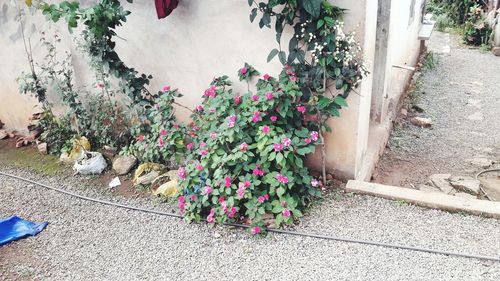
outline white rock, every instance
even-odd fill
[[[125,156],[120,156],[116,158],[113,162],[113,166],[112,167],[116,174],[120,175],[124,175],[128,173],[137,163],[137,158],[133,156],[127,155]]]
[[[414,117],[410,119],[410,121],[413,125],[418,126],[423,128],[424,127],[430,127],[432,124],[432,120],[429,118],[418,117]]]
[[[485,178],[480,180],[484,190],[490,199],[496,201],[500,202],[500,178]]]
[[[451,176],[451,174],[435,174],[429,177],[431,184],[443,192],[447,194],[448,194],[453,191],[453,187],[448,181],[448,180]]]
[[[480,181],[468,176],[454,176],[449,179],[451,185],[458,190],[473,194],[474,195],[478,195],[480,191]]]

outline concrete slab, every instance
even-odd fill
[[[346,191],[355,193],[375,196],[393,200],[403,200],[416,205],[430,208],[456,212],[466,212],[472,214],[500,219],[500,203],[490,201],[475,199],[462,198],[450,195],[423,191],[406,188],[385,185],[355,180],[349,180],[346,186]]]

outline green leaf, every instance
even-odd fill
[[[317,22],[317,29],[318,29],[324,25],[324,21],[325,20],[321,19]]]
[[[317,106],[319,110],[321,110],[325,108],[331,104],[329,103],[333,102],[328,98],[324,96],[319,96],[319,100]]]
[[[283,160],[283,154],[279,153],[276,154],[276,158],[275,158],[277,163],[281,163]]]
[[[253,5],[253,1],[255,0],[248,0],[248,5],[251,6]]]
[[[284,51],[280,51],[278,55],[280,62],[284,65],[286,62],[286,53]]]
[[[336,97],[335,95],[334,102],[337,104],[341,107],[348,107],[348,105],[344,98],[342,96],[338,95]]]
[[[269,54],[267,58],[267,62],[269,62],[280,52],[276,49],[273,49]]]
[[[321,10],[321,4],[322,0],[303,0],[302,3],[303,7],[309,14],[315,18],[318,18],[320,14]]]
[[[257,8],[253,8],[251,11],[250,17],[250,21],[252,22],[254,21],[256,16],[257,16]]]

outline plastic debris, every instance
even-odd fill
[[[107,163],[102,154],[98,152],[88,152],[84,154],[84,159],[76,161],[73,168],[77,173],[85,175],[92,174],[98,174],[102,173],[105,168],[107,167]]]
[[[45,228],[48,224],[48,222],[37,223],[25,220],[16,216],[12,216],[5,219],[0,219],[0,246],[4,245],[10,242],[30,236],[35,236]]]
[[[155,163],[146,163],[139,165],[134,174],[134,177],[133,181],[134,185],[135,185],[144,184],[142,185],[150,184],[152,183],[154,179],[161,175],[165,169],[165,166]]]
[[[152,193],[155,195],[163,195],[169,197],[173,197],[179,193],[178,185],[177,184],[177,180],[173,179],[175,180],[172,180],[159,186],[157,190]]]
[[[115,177],[108,185],[108,187],[112,189],[113,188],[121,185],[121,181],[120,181],[119,177]]]
[[[68,163],[73,163],[77,161],[81,160],[85,158],[85,152],[90,151],[91,149],[91,145],[87,138],[85,137],[79,137],[74,140],[72,149],[69,153],[67,152],[62,153],[60,157],[60,161]]]

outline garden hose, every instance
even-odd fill
[[[270,228],[266,230],[271,233],[283,234],[290,235],[337,241],[349,243],[355,243],[365,245],[378,246],[388,248],[399,249],[422,252],[450,256],[461,257],[500,262],[500,257],[487,256],[455,252],[437,250],[425,248],[403,245],[369,241],[365,240],[345,238],[332,236],[301,232]],[[0,175],[27,182],[33,184],[61,193],[84,200],[125,209],[149,213],[176,218],[183,219],[183,216],[177,214],[131,206],[84,196],[76,193],[57,188],[35,181],[22,177],[2,172],[0,172]],[[224,223],[224,225],[242,228],[250,228],[249,225],[234,223]]]

